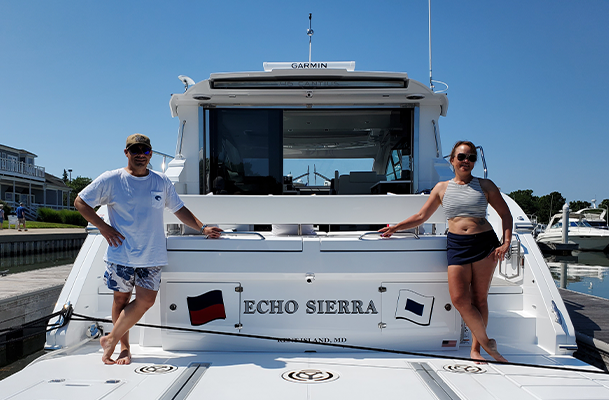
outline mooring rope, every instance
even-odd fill
[[[10,336],[11,333],[21,332],[25,329],[42,328],[49,326],[48,321],[52,318],[59,316],[62,316],[59,323],[53,324],[47,329],[44,331],[45,334],[53,330],[59,329],[67,324],[70,318],[70,316],[73,308],[69,307],[51,314],[23,324],[14,326],[7,328],[0,329],[0,335]],[[39,335],[44,332],[35,332],[30,334],[25,335],[0,341],[0,346],[1,346],[31,338]]]
[[[449,360],[467,361],[471,362],[493,364],[516,366],[554,370],[586,373],[605,374],[609,374],[609,371],[597,370],[590,370],[578,368],[545,365],[531,364],[515,362],[504,362],[493,360],[487,360],[483,361],[465,357],[460,357],[417,352],[362,346],[335,343],[317,342],[311,342],[299,339],[250,334],[214,331],[191,328],[157,325],[153,324],[137,323],[136,326],[148,328],[163,329],[186,332],[246,338],[309,344],[314,345],[375,352],[414,356],[420,357],[437,358]],[[72,312],[70,319],[74,320],[85,321],[112,323],[111,320],[92,317]]]

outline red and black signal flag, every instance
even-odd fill
[[[187,301],[190,317],[191,325],[196,326],[202,325],[218,319],[226,319],[225,309],[221,290],[213,290],[195,297],[187,297]]]

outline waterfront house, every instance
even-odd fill
[[[69,209],[69,194],[71,190],[61,179],[46,172],[44,167],[35,164],[35,159],[37,155],[25,150],[15,148],[0,144],[0,198],[15,209],[21,201],[28,210],[28,219],[36,218],[36,212],[39,207],[46,207],[54,209]]]

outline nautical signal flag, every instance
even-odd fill
[[[213,290],[195,297],[187,297],[187,301],[191,325],[196,326],[203,325],[218,319],[226,319],[225,309],[221,290]]]
[[[399,295],[396,309],[395,318],[408,320],[416,324],[425,326],[430,325],[432,310],[433,310],[434,296],[425,296],[410,290],[404,289],[399,291]]]

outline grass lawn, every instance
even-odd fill
[[[78,228],[85,229],[81,226],[72,225],[57,223],[53,223],[33,221],[26,221],[26,227],[29,229],[38,229],[61,228]],[[3,223],[3,228],[8,230],[8,222],[6,219]]]

